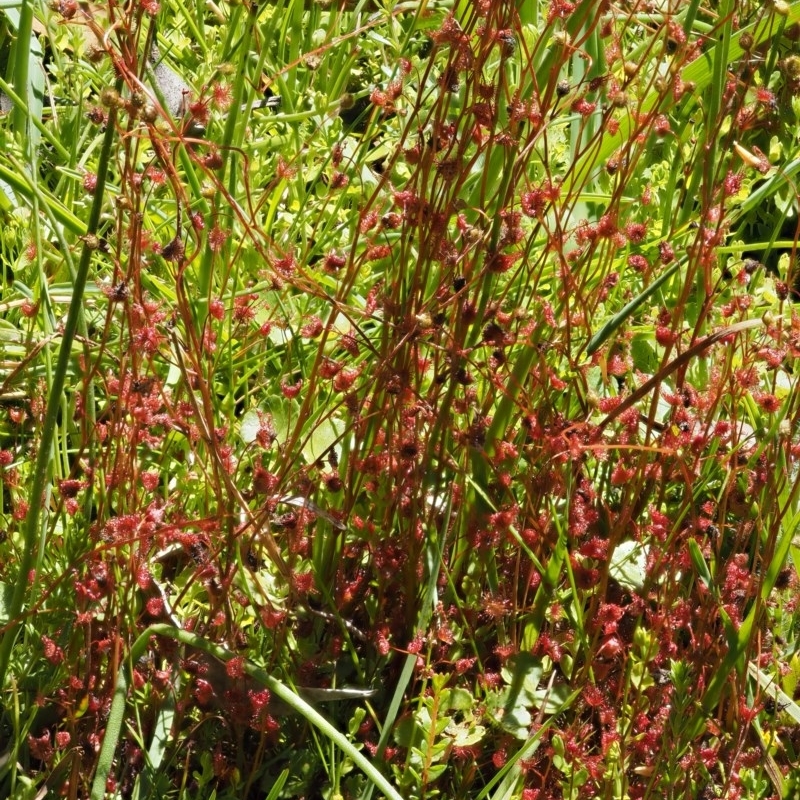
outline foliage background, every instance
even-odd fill
[[[28,3],[5,10],[6,74],[0,169],[3,280],[0,366],[2,507],[1,784],[8,796],[341,797],[779,797],[797,792],[797,454],[796,187],[799,4],[530,2],[329,3],[79,5],[65,0],[52,9]],[[288,687],[372,687],[376,694],[328,706],[328,724]]]

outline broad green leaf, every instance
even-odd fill
[[[630,540],[619,543],[613,553],[609,566],[609,574],[624,588],[637,592],[643,588],[646,577],[647,549],[642,543],[634,540]]]
[[[326,417],[316,424],[313,429],[310,436],[303,446],[302,451],[307,463],[311,464],[315,463],[324,457],[331,447],[333,447],[340,438],[340,429],[331,417]]]
[[[525,652],[520,652],[511,657],[501,671],[504,681],[516,690],[516,686],[530,697],[537,691],[543,675],[543,660]]]
[[[447,691],[447,708],[451,710],[456,710],[465,711],[471,709],[475,702],[475,698],[473,694],[465,689],[461,688],[455,688]]]
[[[251,444],[256,440],[258,433],[261,428],[261,419],[259,414],[255,409],[251,409],[242,416],[240,423],[240,437],[245,444]]]
[[[393,737],[395,742],[402,747],[409,748],[416,742],[420,741],[423,735],[423,731],[418,722],[413,716],[404,716],[395,726],[393,732]]]
[[[501,727],[516,738],[523,740],[528,737],[532,719],[530,712],[522,702],[512,703],[509,697],[508,688],[500,692],[491,692],[487,697],[487,710]],[[521,700],[518,695],[517,701]]]
[[[659,365],[659,359],[651,343],[651,337],[643,334],[637,334],[633,339],[631,343],[631,354],[633,358],[634,367],[641,372],[648,375],[654,374],[657,370]]]

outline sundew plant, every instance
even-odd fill
[[[0,218],[0,796],[15,798],[352,798],[508,800],[794,798],[800,790],[800,640],[798,523],[800,293],[797,173],[800,169],[800,2],[729,0],[403,0],[38,2],[4,3],[0,38]]]

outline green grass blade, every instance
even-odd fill
[[[391,800],[404,800],[386,778],[354,745],[314,708],[283,683],[250,662],[245,662],[244,669],[246,673],[304,718],[332,742],[363,771],[370,781]],[[101,748],[98,766],[92,786],[91,800],[103,800],[107,781],[111,771],[124,717],[129,682],[124,666],[119,673],[106,731]],[[233,658],[234,654],[192,633],[164,624],[155,624],[146,629],[131,647],[129,661],[134,664],[145,654],[152,636],[165,636],[209,654],[224,663]]]

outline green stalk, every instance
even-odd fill
[[[700,162],[693,175],[694,185],[690,184],[690,196],[699,196],[692,191],[700,188],[699,184],[703,181],[704,192],[708,196],[704,198],[706,206],[711,204],[711,197],[715,184],[714,177],[719,168],[717,156],[720,126],[722,121],[719,117],[727,78],[727,72],[733,27],[733,8],[732,0],[726,0],[721,5],[720,16],[723,21],[718,41],[713,51],[713,66],[712,79],[708,90],[705,94],[707,110],[706,122],[702,129],[705,135],[705,156]]]
[[[232,111],[227,116],[220,148],[223,164],[219,174],[220,184],[224,185],[226,176],[229,178],[228,191],[232,197],[236,197],[237,181],[235,167],[233,160],[234,148],[241,147],[246,121],[242,119],[240,114],[234,111],[242,106],[244,102],[251,44],[254,29],[257,23],[257,11],[255,7],[248,12],[242,37],[235,49],[239,53],[237,61],[238,65],[232,87],[233,98],[231,107]]]
[[[271,693],[314,726],[360,768],[371,782],[390,800],[404,800],[384,775],[336,728],[312,706],[281,682],[247,660],[243,666],[246,674],[268,689]],[[92,785],[91,800],[103,800],[123,724],[129,679],[125,668],[120,668],[105,734],[100,752],[96,774]],[[198,649],[223,662],[231,660],[234,654],[190,632],[165,624],[154,624],[141,633],[131,648],[128,659],[128,664],[135,664],[145,653],[153,636],[169,637],[189,647]]]
[[[229,26],[229,40],[226,44],[226,51],[231,48],[231,57],[238,50],[237,68],[232,87],[233,100],[231,106],[232,111],[227,116],[219,149],[223,162],[219,175],[220,185],[224,186],[227,176],[229,180],[229,193],[232,198],[236,198],[236,164],[234,148],[241,145],[246,119],[242,120],[242,115],[232,110],[240,108],[244,101],[249,58],[253,31],[257,23],[258,9],[254,6],[247,14],[245,28],[239,43],[231,43],[230,39],[238,27],[239,18],[242,12],[238,6],[234,8]],[[193,307],[197,332],[201,331],[204,324],[209,300],[212,290],[214,253],[207,244],[201,255],[198,267],[198,279],[199,289]],[[219,211],[219,218],[232,225],[232,211],[227,216]],[[223,259],[227,259],[231,243],[226,243]],[[213,213],[217,212],[219,197],[213,201]],[[240,125],[240,135],[236,138],[237,125]]]
[[[19,104],[15,103],[12,116],[13,126],[23,145],[23,151],[27,160],[32,158],[32,139],[29,128],[29,124],[32,95],[29,85],[30,47],[33,26],[33,9],[31,0],[22,0],[20,10],[19,25],[13,51],[14,73],[14,86],[17,92],[26,102]]]
[[[4,685],[12,650],[22,624],[21,616],[28,586],[28,575],[34,562],[42,507],[41,500],[48,485],[54,437],[74,339],[82,313],[82,303],[93,251],[89,242],[85,241],[75,277],[72,300],[65,325],[57,363],[48,397],[40,444],[37,456],[29,498],[30,504],[23,531],[23,543],[17,578],[8,612],[9,624],[0,641],[0,688]],[[98,181],[87,227],[90,236],[96,233],[100,219],[107,173],[116,129],[115,123],[116,111],[113,107],[109,113],[109,119],[97,168]]]
[[[691,0],[686,9],[682,23],[683,29],[687,36],[691,35],[691,30],[695,29],[697,12],[699,7],[699,0]]]

